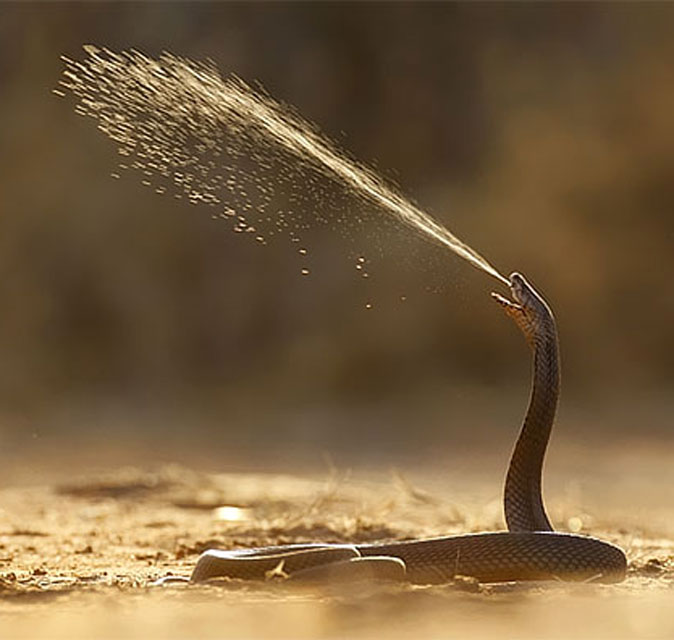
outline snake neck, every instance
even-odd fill
[[[508,529],[513,532],[532,531],[553,531],[552,526],[545,511],[541,491],[543,463],[555,416],[559,394],[560,374],[558,341],[555,321],[548,308],[546,317],[541,318],[539,326],[530,340],[533,350],[533,375],[531,395],[525,419],[512,455],[506,479],[504,495],[504,509]]]

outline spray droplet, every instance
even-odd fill
[[[366,303],[365,307],[366,309],[370,309],[372,308],[372,304],[370,303]]]
[[[312,171],[305,172],[304,167],[318,168],[318,172],[336,178],[348,189],[387,211],[397,220],[424,233],[504,283],[509,284],[487,261],[421,210],[387,186],[373,171],[362,167],[337,149],[298,115],[288,116],[285,107],[266,95],[261,96],[242,81],[222,77],[214,66],[197,63],[165,53],[156,61],[134,51],[116,53],[88,47],[83,62],[64,58],[65,68],[57,95],[65,88],[77,98],[76,113],[96,119],[100,129],[117,144],[119,154],[132,160],[130,167],[149,177],[158,172],[182,192],[173,194],[176,199],[184,198],[194,205],[217,205],[221,200],[220,191],[226,190],[240,212],[256,211],[261,224],[262,204],[273,202],[274,188],[268,195],[264,170],[278,169],[278,178],[290,186],[287,215],[296,230],[307,229],[316,224],[329,224],[331,219],[320,206],[310,222],[302,218],[301,211],[307,209],[306,193],[312,194],[318,184]],[[348,227],[352,230],[366,221],[365,215],[349,215]],[[276,162],[276,158],[285,158],[287,154],[298,159],[298,163]],[[237,231],[255,233],[255,228],[246,225]],[[362,255],[357,257],[357,264],[366,265],[369,261]],[[151,187],[148,179],[141,183]]]
[[[400,295],[400,300],[404,302],[405,301],[407,300],[407,296],[403,295],[401,297]]]
[[[302,255],[306,255],[307,253],[307,249],[305,248],[300,248],[299,250],[298,248],[298,253],[300,253]]]
[[[310,269],[304,268],[302,269],[301,270],[301,274],[305,276],[309,275],[309,270]]]

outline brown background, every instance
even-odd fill
[[[282,241],[263,248],[210,219],[210,212],[151,194],[132,176],[112,181],[116,148],[72,110],[72,100],[52,96],[63,66],[58,56],[83,57],[81,46],[89,42],[115,50],[135,48],[154,56],[165,50],[194,59],[213,58],[221,72],[260,82],[275,98],[291,104],[357,157],[377,167],[402,190],[505,272],[521,269],[545,292],[558,317],[562,340],[564,389],[560,440],[585,447],[612,438],[672,446],[674,198],[674,8],[665,4],[528,5],[524,4],[154,4],[0,4],[0,434],[6,463],[62,443],[98,462],[111,453],[130,461],[135,454],[185,460],[212,456],[214,466],[286,465],[290,455],[321,466],[321,450],[346,459],[438,458],[434,445],[470,441],[472,447],[507,449],[523,409],[528,381],[527,347],[486,295],[497,283],[448,252],[408,235],[378,234],[376,224],[346,238],[317,228],[308,237],[310,277],[301,277],[297,251]],[[349,255],[367,255],[371,278],[358,278]]]

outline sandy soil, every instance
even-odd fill
[[[671,510],[671,492],[622,506],[625,491],[614,485],[600,495],[592,491],[583,497],[571,494],[550,506],[554,520],[620,544],[630,556],[628,580],[616,586],[554,583],[479,585],[469,582],[433,587],[355,585],[307,590],[280,583],[250,584],[228,581],[202,586],[152,584],[161,576],[189,574],[200,551],[210,546],[233,547],[304,541],[360,541],[502,528],[497,492],[475,485],[472,496],[461,488],[463,502],[450,502],[440,490],[440,480],[417,472],[414,483],[396,472],[362,474],[331,471],[320,477],[271,474],[207,474],[173,465],[152,470],[127,468],[69,479],[7,487],[0,492],[0,619],[4,638],[55,638],[322,637],[565,638],[674,638],[674,522]],[[672,480],[666,455],[643,464],[642,482],[648,483],[650,474]],[[644,487],[636,482],[634,498]]]

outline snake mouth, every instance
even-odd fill
[[[507,298],[504,296],[496,292],[491,292],[491,295],[494,300],[507,310],[516,310],[520,311],[524,309],[522,306],[516,302]]]
[[[517,272],[513,272],[510,276],[509,280],[512,300],[496,292],[491,293],[492,298],[498,303],[506,314],[522,327],[526,324],[527,312],[530,308],[528,291],[530,291],[530,287],[524,277]],[[525,334],[528,335],[529,329],[525,327]]]

